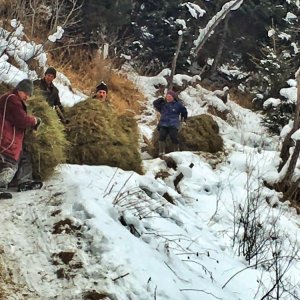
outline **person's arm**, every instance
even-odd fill
[[[154,99],[153,104],[154,108],[159,112],[161,112],[161,110],[165,102],[165,99],[163,98],[159,98],[155,100]]]
[[[62,105],[60,100],[59,93],[58,89],[54,86],[53,88],[54,100],[54,104],[55,108],[58,107],[62,114],[63,112],[64,114],[64,109]]]
[[[37,124],[37,118],[33,116],[27,115],[27,114],[23,106],[24,105],[21,100],[17,99],[17,95],[9,98],[7,102],[6,113],[6,119],[16,127],[21,129],[32,128]]]
[[[181,110],[181,120],[182,122],[186,122],[188,114],[186,107],[182,105]]]

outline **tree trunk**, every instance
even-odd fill
[[[226,38],[228,30],[228,25],[230,16],[229,14],[225,17],[224,24],[223,33],[220,41],[218,51],[214,60],[213,64],[211,68],[210,74],[213,75],[215,74],[218,67],[219,66],[226,40]]]
[[[178,56],[180,51],[183,39],[183,34],[180,34],[178,38],[177,46],[176,49],[176,53],[175,51],[174,56],[172,61],[171,72],[168,87],[169,90],[172,90],[173,88],[173,76],[174,78],[177,62]]]
[[[279,167],[279,171],[281,170],[288,160],[289,158],[289,149],[291,146],[293,142],[291,138],[292,134],[298,130],[299,129],[300,111],[300,72],[298,72],[297,77],[297,102],[295,115],[293,127],[291,131],[288,134],[283,142],[281,151],[280,156],[283,160],[284,159]],[[300,141],[297,141],[295,147],[295,148],[290,160],[287,171],[282,181],[288,183],[292,179],[300,151]]]
[[[282,181],[283,182],[287,183],[291,183],[292,176],[293,176],[297,161],[299,156],[300,150],[300,141],[297,141],[296,144],[295,148],[292,154],[291,159],[289,163],[287,171]]]
[[[191,51],[192,56],[197,57],[199,52],[202,48],[208,39],[213,33],[215,28],[216,28],[223,18],[225,18],[228,13],[230,13],[231,10],[238,5],[241,5],[243,2],[243,0],[237,0],[230,5],[230,6],[223,10],[223,7],[228,3],[230,3],[230,1],[223,5],[223,6],[220,12],[215,15],[208,23],[204,31],[204,34],[202,31],[199,35],[199,36],[203,35],[200,40],[197,46],[193,49]]]

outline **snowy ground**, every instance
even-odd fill
[[[109,299],[194,299],[253,299],[259,288],[257,281],[262,275],[266,276],[262,270],[247,269],[232,279],[224,289],[221,288],[233,274],[248,266],[242,257],[236,257],[233,248],[234,220],[233,213],[235,204],[243,202],[247,192],[245,187],[249,180],[243,171],[246,152],[234,152],[226,163],[213,170],[206,161],[188,152],[169,154],[178,164],[177,171],[167,168],[164,162],[158,159],[147,160],[147,174],[143,176],[113,168],[102,166],[87,166],[65,165],[59,167],[58,175],[47,183],[42,190],[22,193],[14,193],[14,199],[1,201],[1,221],[0,242],[2,253],[2,262],[7,271],[7,288],[13,288],[11,296],[4,299],[89,299],[86,295],[107,295]],[[263,190],[279,206],[265,215],[269,218],[279,217],[278,221],[287,235],[300,247],[296,239],[300,224],[299,218],[286,205],[278,203],[276,195],[270,191]],[[298,279],[299,263],[293,265],[289,272],[295,284]],[[177,187],[179,193],[172,188],[174,180],[180,172],[185,176]],[[153,177],[158,172],[168,172],[170,176],[165,182]],[[264,159],[264,171],[272,160],[272,154]],[[260,208],[266,212],[271,211],[266,201]],[[163,196],[169,193],[174,204],[170,203]],[[226,166],[230,160],[230,167]],[[193,168],[189,167],[193,163]]]

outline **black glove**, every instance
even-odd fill
[[[34,130],[38,130],[38,129],[42,122],[41,118],[36,117],[38,118],[36,118],[36,123],[34,127],[33,128]]]

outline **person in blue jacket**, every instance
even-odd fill
[[[163,97],[156,99],[153,103],[154,107],[160,114],[160,119],[157,128],[159,132],[159,156],[162,157],[165,153],[166,139],[169,134],[173,147],[173,151],[179,151],[179,147],[178,132],[180,126],[180,122],[186,122],[187,118],[187,110],[183,104],[179,100],[178,102],[177,96],[175,92],[169,89],[164,99]]]

